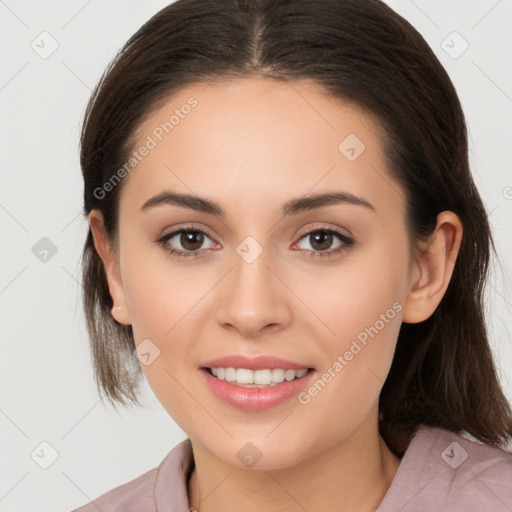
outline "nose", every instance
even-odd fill
[[[256,260],[249,263],[237,254],[233,254],[233,268],[222,282],[218,297],[219,303],[216,313],[216,320],[224,328],[237,331],[245,337],[253,337],[268,333],[287,327],[290,323],[292,315],[290,304],[290,293],[281,279],[276,276],[280,273],[270,262],[265,251]]]

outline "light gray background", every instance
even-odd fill
[[[0,408],[1,448],[0,511],[68,511],[157,466],[172,447],[186,436],[159,404],[148,385],[144,385],[146,409],[124,409],[119,415],[101,401],[95,389],[80,302],[80,274],[78,260],[88,225],[81,215],[83,190],[78,157],[78,133],[86,102],[102,71],[118,49],[141,24],[169,2],[163,1],[107,0],[39,1],[0,0],[0,117],[1,164],[0,215],[2,246],[0,265],[0,323],[2,346],[0,362]],[[423,34],[446,68],[457,89],[467,116],[473,174],[490,213],[502,266],[494,266],[487,304],[488,322],[500,377],[508,398],[512,401],[511,276],[512,175],[510,162],[512,99],[511,37],[512,0],[445,1],[389,0],[389,4],[409,21]],[[58,252],[43,263],[31,250],[44,236],[51,240]],[[55,52],[43,59],[39,53],[51,50],[52,39],[59,45]],[[52,448],[58,457],[46,470],[40,466],[52,462]],[[465,40],[470,46],[460,55]],[[51,36],[39,35],[46,30]]]

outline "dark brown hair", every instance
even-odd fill
[[[405,192],[411,248],[430,237],[440,211],[455,211],[463,225],[463,240],[448,289],[434,314],[422,323],[401,325],[392,365],[380,395],[380,431],[395,453],[403,453],[398,434],[410,435],[420,423],[459,432],[463,430],[489,445],[500,446],[512,438],[512,412],[498,381],[485,326],[483,299],[491,248],[495,251],[486,211],[470,174],[465,119],[453,83],[427,43],[414,27],[380,0],[179,0],[154,15],[128,41],[111,62],[93,92],[86,111],[81,138],[81,164],[84,180],[84,208],[86,216],[93,208],[102,211],[108,236],[115,245],[117,238],[118,204],[123,182],[104,195],[96,193],[123,165],[133,148],[135,134],[143,119],[176,91],[194,83],[258,76],[277,81],[312,80],[332,97],[352,103],[374,116],[383,129],[382,140],[390,171]],[[83,302],[91,343],[96,383],[113,404],[139,403],[136,392],[142,373],[135,351],[132,328],[115,322],[110,313],[112,304],[102,263],[94,247],[90,228],[83,251]]]

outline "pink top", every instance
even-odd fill
[[[512,512],[512,453],[471,440],[443,429],[420,425],[406,450],[391,485],[376,512],[449,512]],[[188,512],[187,482],[194,465],[191,442],[187,439],[174,447],[159,466],[128,482],[102,495],[92,502],[72,511],[80,512]]]

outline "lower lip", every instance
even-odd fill
[[[259,388],[252,388],[239,386],[217,378],[212,375],[205,369],[200,370],[204,377],[207,385],[212,392],[219,398],[226,403],[239,409],[250,411],[259,411],[271,408],[281,404],[285,402],[297,394],[308,385],[316,371],[311,370],[304,376],[289,382],[283,382],[271,387]]]

